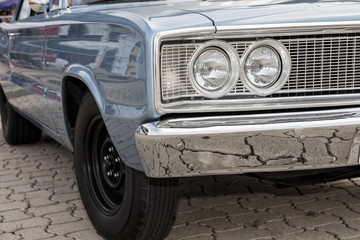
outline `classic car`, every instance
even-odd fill
[[[88,215],[98,232],[107,239],[137,239],[156,240],[165,237],[174,217],[178,182],[179,177],[230,174],[249,174],[285,185],[309,183],[314,179],[324,181],[359,176],[360,118],[360,3],[356,1],[295,1],[285,0],[193,1],[52,0],[19,0],[13,20],[9,23],[2,23],[0,33],[0,104],[3,133],[8,144],[21,144],[39,141],[43,131],[74,152],[76,175],[81,196]]]

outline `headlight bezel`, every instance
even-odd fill
[[[237,52],[231,45],[223,41],[214,40],[206,42],[196,49],[194,53],[191,58],[188,69],[189,73],[189,78],[192,85],[195,90],[201,95],[206,98],[215,99],[220,98],[226,95],[230,91],[234,88],[239,78],[240,71],[239,67],[240,65],[240,60]],[[195,74],[194,69],[195,63],[199,56],[208,50],[213,50],[217,49],[225,54],[229,60],[231,73],[229,78],[222,86],[215,90],[210,91],[205,89],[199,84],[194,75]]]
[[[290,54],[287,49],[279,42],[275,40],[269,39],[264,39],[266,40],[261,40],[254,43],[247,47],[244,52],[240,60],[240,79],[245,87],[251,92],[257,95],[262,96],[267,96],[272,94],[278,91],[282,88],[289,78],[291,69],[291,59]],[[252,83],[246,76],[245,67],[246,62],[250,54],[255,50],[262,47],[268,48],[276,52],[279,57],[281,62],[280,73],[277,79],[274,83],[267,87],[258,87]]]

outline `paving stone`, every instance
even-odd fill
[[[271,235],[277,238],[278,236],[282,236],[286,234],[293,234],[301,232],[303,230],[290,226],[283,221],[273,221],[271,222],[266,223],[261,227],[263,227],[272,233],[271,234]]]
[[[242,207],[238,204],[227,204],[226,202],[222,205],[221,205],[214,207],[215,210],[219,210],[227,213],[227,215],[232,216],[234,216],[244,214],[253,213],[254,211],[255,210],[247,209]]]
[[[1,182],[6,182],[20,180],[22,179],[13,174],[9,174],[11,175],[5,175],[1,176],[0,181]]]
[[[33,218],[9,222],[4,222],[0,223],[0,230],[4,231],[5,232],[13,232],[24,229],[38,227],[44,227],[44,228],[49,224],[49,220],[44,218],[35,217]]]
[[[201,221],[197,222],[201,225],[204,225],[209,227],[217,231],[224,231],[232,229],[236,229],[242,226],[240,226],[231,222],[230,219],[226,218],[217,218],[213,219]]]
[[[344,189],[336,188],[325,185],[309,185],[305,186],[302,186],[298,188],[301,193],[305,196],[310,199],[315,199],[313,198],[319,199],[323,199],[331,197],[336,197],[334,196],[345,194],[347,193]]]
[[[17,234],[11,233],[3,233],[5,234],[0,234],[1,240],[20,240],[21,238],[21,236]]]
[[[288,218],[287,221],[290,226],[301,228],[309,229],[313,229],[319,226],[332,224],[333,223],[340,223],[341,221],[339,218],[332,215],[327,214],[323,214],[310,211],[304,213],[304,216],[291,218]]]
[[[190,200],[191,205],[195,207],[210,208],[223,205],[225,203],[229,204],[233,203],[236,204],[237,202],[237,196],[232,195],[228,195],[224,196],[220,195],[219,196],[215,196],[208,198],[201,197],[197,197],[191,198],[191,202]]]
[[[35,181],[33,180],[29,180],[25,179],[23,180],[19,180],[7,182],[0,182],[0,188],[6,188],[18,186],[31,185],[35,183]]]
[[[0,197],[0,203],[7,203],[14,202],[8,197],[10,196],[3,195],[1,196]]]
[[[65,202],[75,200],[81,200],[80,194],[77,192],[73,192],[71,193],[59,194],[55,193],[52,198],[53,201]]]
[[[56,235],[52,234],[50,234],[45,231],[44,227],[36,227],[34,228],[30,228],[17,231],[16,233],[22,236],[24,239],[29,240],[46,239],[48,239]]]
[[[27,214],[20,210],[12,210],[8,211],[5,211],[0,213],[0,216],[3,216],[4,219],[3,222],[9,222],[14,221],[27,219],[32,217],[32,216]]]
[[[68,201],[68,203],[73,205],[76,206],[76,209],[84,209],[84,206],[81,199],[76,199],[78,200],[74,200]]]
[[[285,217],[288,218],[300,216],[303,216],[305,212],[298,210],[292,206],[286,205],[284,206],[280,206],[274,207],[269,209],[268,212],[272,213],[276,213]]]
[[[211,240],[216,239],[212,236],[208,235],[204,235],[200,236],[195,236],[182,238],[179,240]]]
[[[349,220],[353,220],[360,219],[360,215],[359,213],[352,210],[348,208],[344,207],[345,208],[340,208],[332,209],[324,211],[324,213],[329,214],[336,215],[334,216],[341,217],[343,219]]]
[[[201,210],[201,207],[199,207],[191,206],[190,203],[189,203],[187,198],[183,198],[185,199],[178,199],[177,208],[177,212],[180,213],[187,213]]]
[[[169,234],[166,239],[169,240],[175,240],[183,238],[192,237],[197,237],[206,236],[210,237],[212,233],[210,228],[206,226],[199,225],[194,223],[190,223],[190,224],[183,226],[178,227],[173,229],[172,230]]]
[[[11,189],[1,188],[0,189],[0,196],[7,196],[11,194],[12,192],[12,190]]]
[[[11,174],[16,176],[20,174],[21,172],[21,170],[19,169],[7,169],[5,170],[0,168],[0,176],[8,175]],[[3,153],[2,151],[1,154]]]
[[[325,232],[320,232],[312,230],[307,230],[303,232],[299,232],[292,234],[288,234],[283,236],[279,236],[275,239],[278,240],[303,240],[307,239],[312,240],[338,240],[334,236]]]
[[[49,218],[51,221],[52,225],[57,224],[59,224],[73,222],[81,220],[81,218],[72,216],[71,213],[72,212],[57,212],[59,213],[47,214],[49,215],[44,215],[45,218]]]
[[[294,203],[295,207],[300,210],[307,211],[311,211],[318,212],[328,210],[330,209],[341,208],[343,207],[343,204],[339,202],[335,201],[331,201],[326,199],[322,199],[321,201],[318,200],[306,202],[304,203]]]
[[[66,235],[70,233],[78,232],[79,231],[93,229],[93,228],[89,220],[82,220],[80,221],[67,223],[61,224],[51,225],[48,227],[48,231],[49,233],[53,233],[59,235]]]
[[[268,230],[250,227],[249,228],[245,228],[235,229],[227,231],[221,232],[220,231],[215,233],[216,239],[219,240],[226,240],[243,239],[250,240],[264,238],[269,237],[270,233]]]
[[[5,211],[11,210],[18,209],[26,208],[28,204],[25,202],[12,202],[8,203],[1,203],[0,206],[0,212]]]
[[[345,222],[349,228],[351,228],[355,230],[359,230],[360,232],[360,221],[359,219],[351,220],[345,219]]]
[[[57,201],[51,200],[46,196],[42,197],[29,199],[30,206],[33,207],[40,207],[42,206],[53,205],[57,203]]]
[[[37,187],[30,185],[19,185],[17,186],[11,187],[11,188],[15,194],[20,193],[26,193],[34,191],[38,190],[37,189]]]
[[[343,204],[352,205],[360,205],[360,199],[355,197],[354,197],[348,193],[344,194],[342,194],[334,196],[329,197],[328,199],[332,201],[337,201]]]
[[[88,216],[85,209],[80,209],[74,208],[73,215],[75,217],[81,218],[84,219],[88,218]]]
[[[57,236],[55,237],[49,238],[49,240],[73,240],[75,239],[71,237],[61,236]]]
[[[284,206],[289,205],[290,207],[290,203],[288,200],[280,198],[263,198],[265,199],[260,199],[254,200],[247,202],[243,202],[242,205],[243,207],[251,209],[256,209],[260,210],[277,207],[280,206]]]
[[[336,235],[336,237],[340,238],[341,239],[351,237],[358,237],[359,240],[360,238],[360,231],[357,230],[344,225],[345,224],[339,223],[331,223],[333,224],[329,224],[317,227],[317,230],[320,231],[330,233]]]
[[[102,240],[104,239],[95,232],[97,231],[79,231],[74,233],[68,234],[68,236],[73,238],[77,240]]]
[[[46,198],[51,198],[49,197],[53,195],[53,192],[52,191],[42,190],[36,190],[38,191],[27,192],[25,195],[27,200],[28,199],[39,198],[41,197]]]
[[[239,215],[231,216],[229,217],[231,221],[232,222],[239,225],[250,226],[258,225],[262,225],[268,222],[275,221],[279,221],[283,220],[283,217],[279,214],[262,211],[257,212],[253,213]]]
[[[74,207],[74,205],[65,203],[59,203],[57,204],[44,206],[38,207],[30,207],[28,210],[28,212],[35,215],[36,216],[42,216],[46,214],[56,213],[58,212],[71,211],[69,212],[73,211]]]
[[[189,222],[196,222],[211,219],[222,217],[225,217],[225,213],[224,212],[213,209],[203,209],[201,210],[189,213],[178,213],[177,216],[180,219],[184,219],[184,221]]]

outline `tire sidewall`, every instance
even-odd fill
[[[90,218],[98,232],[105,237],[110,239],[114,236],[119,236],[126,232],[127,226],[130,218],[133,199],[134,180],[131,168],[125,166],[125,191],[123,200],[119,209],[114,215],[106,215],[98,208],[91,189],[89,178],[89,172],[86,168],[89,155],[87,139],[84,139],[88,127],[92,119],[99,117],[100,113],[98,109],[95,101],[90,94],[86,94],[81,104],[75,127],[74,147],[75,167],[76,175],[79,187],[79,189],[84,205]]]
[[[2,87],[0,85],[0,110],[2,126],[3,134],[8,143],[9,141],[9,133],[8,129],[9,127],[8,123],[9,119],[11,112],[9,108],[10,107],[9,103],[5,104],[7,101],[5,94],[3,91]],[[5,111],[6,113],[6,118],[4,115]]]

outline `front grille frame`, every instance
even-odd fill
[[[360,69],[358,70],[359,74],[357,82],[358,86],[352,89],[346,88],[339,88],[336,93],[331,89],[323,89],[322,91],[330,92],[325,95],[318,95],[319,89],[303,91],[297,96],[294,90],[285,91],[282,89],[288,87],[288,83],[278,92],[269,96],[262,97],[256,96],[248,90],[241,89],[239,86],[240,79],[235,88],[227,95],[219,99],[207,99],[197,94],[195,90],[187,97],[165,99],[160,85],[162,80],[160,76],[163,69],[159,67],[158,72],[158,91],[156,101],[157,110],[161,113],[184,113],[188,112],[239,111],[302,108],[342,106],[347,106],[360,104]],[[204,42],[216,39],[228,42],[232,44],[241,42],[242,43],[246,42],[247,45],[237,52],[241,52],[248,46],[255,41],[268,38],[277,40],[282,43],[287,39],[292,41],[299,37],[308,37],[314,35],[318,37],[315,41],[318,41],[319,36],[325,36],[324,40],[333,40],[337,34],[341,40],[343,35],[355,35],[358,45],[357,56],[360,56],[360,28],[353,29],[348,26],[341,28],[338,26],[334,28],[320,26],[301,31],[297,28],[295,29],[266,29],[254,34],[249,34],[250,30],[242,34],[236,34],[238,30],[233,30],[230,35],[228,31],[224,33],[205,37],[198,36],[194,39],[182,36],[181,38],[172,37],[168,39],[163,38],[158,43],[158,66],[163,63],[160,54],[160,49],[170,43],[179,43],[183,46],[195,45],[195,47],[189,51],[191,52]],[[243,94],[238,95],[239,91]],[[234,47],[238,50],[239,47]]]

